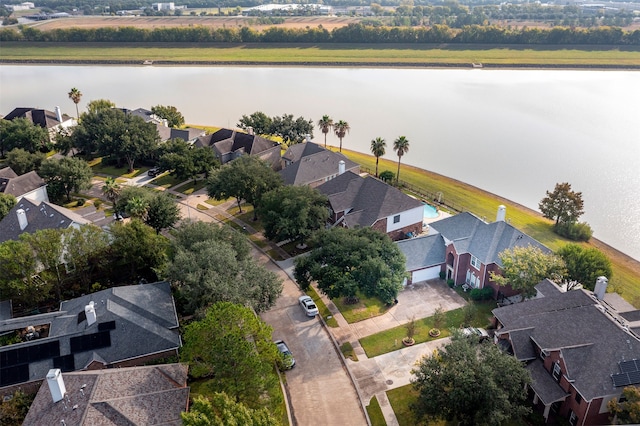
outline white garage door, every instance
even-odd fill
[[[434,267],[428,268],[421,270],[412,272],[412,282],[415,283],[436,278],[439,278],[440,266],[436,266]]]

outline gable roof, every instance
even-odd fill
[[[406,258],[406,271],[413,271],[433,266],[441,265],[446,254],[444,242],[440,234],[433,234],[399,241],[396,243]]]
[[[22,198],[9,212],[0,222],[0,242],[11,240],[17,240],[20,234],[24,232],[29,233],[33,233],[41,229],[65,229],[75,225],[89,224],[92,223],[70,210],[60,206],[47,202],[43,201],[37,204],[26,198]],[[23,210],[27,221],[27,225],[22,231],[18,217],[18,210]]]
[[[212,147],[221,155],[232,153],[242,153],[251,155],[255,155],[270,149],[274,147],[279,146],[278,142],[272,141],[257,135],[253,135],[228,129],[221,129],[212,134],[198,137],[195,143],[196,147]]]
[[[566,373],[573,385],[586,400],[617,393],[621,389],[616,389],[612,380],[612,375],[620,373],[619,362],[640,358],[640,339],[622,328],[610,314],[605,312],[604,306],[584,290],[574,290],[564,293],[558,293],[495,309],[493,313],[504,327],[495,331],[498,336],[509,335],[515,356],[522,360],[530,359],[536,345],[545,352],[560,351],[566,367]]]
[[[345,171],[359,170],[359,165],[352,161],[342,154],[327,150],[311,142],[293,145],[284,155],[290,154],[290,158],[299,158],[278,172],[283,177],[283,182],[288,185],[305,185],[327,179],[338,174],[339,170],[339,162],[344,160],[345,166]],[[296,150],[291,149],[295,147],[300,147]]]
[[[46,185],[45,181],[38,175],[36,171],[31,171],[22,175],[14,177],[0,177],[0,193],[10,194],[16,197],[19,197]],[[14,171],[7,167],[12,172]]]
[[[188,367],[183,364],[167,364],[163,365],[87,371],[61,374],[69,399],[69,409],[65,410],[61,401],[53,403],[48,382],[43,382],[31,406],[23,424],[28,426],[60,424],[60,420],[64,418],[66,425],[177,425],[182,425],[180,413],[187,410],[189,389],[186,385]]]
[[[362,177],[350,171],[348,171],[317,187],[318,190],[326,195],[334,212],[345,212],[344,221],[347,227],[352,228],[358,226],[371,226],[379,220],[423,205],[422,202],[403,193],[397,189],[371,176]]]
[[[291,145],[287,150],[283,156],[283,159],[293,163],[299,160],[303,157],[312,155],[320,152],[329,151],[319,145],[311,142],[305,142]]]
[[[47,337],[7,346],[0,347],[0,357],[11,359],[7,352],[24,350],[36,346],[47,345],[47,351],[41,356],[25,364],[25,360],[2,367],[13,368],[12,374],[20,380],[14,383],[43,379],[49,370],[57,365],[63,365],[62,371],[72,371],[85,368],[94,361],[99,360],[108,365],[149,355],[178,349],[181,345],[178,329],[178,320],[169,282],[158,282],[149,284],[115,287],[67,301],[61,302],[60,311],[44,314],[0,321],[0,333],[25,328],[29,325],[50,324]],[[90,302],[94,302],[96,322],[89,326],[84,309]]]
[[[11,167],[3,167],[5,168],[0,168],[0,178],[8,178],[6,179],[15,178],[19,176],[13,171],[13,169]]]
[[[166,141],[172,139],[181,139],[187,142],[192,141],[197,138],[206,134],[205,130],[196,128],[187,128],[181,129],[169,127],[159,124],[155,124],[161,141]]]
[[[465,212],[432,223],[429,225],[443,236],[447,244],[452,243],[458,254],[469,253],[476,257],[485,265],[493,263],[502,266],[501,262],[498,256],[502,251],[516,247],[523,247],[532,246],[540,248],[544,253],[551,253],[550,249],[506,222],[502,221],[487,223],[471,213]]]
[[[47,129],[55,127],[61,124],[61,121],[59,121],[55,112],[47,110],[34,108],[23,108],[16,108],[4,117],[5,120],[12,120],[16,118],[26,118],[34,124]],[[68,115],[64,114],[62,116],[64,121],[71,119]]]

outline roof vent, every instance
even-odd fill
[[[608,284],[608,280],[605,276],[601,276],[597,278],[594,291],[594,294],[598,300],[603,300]]]
[[[28,226],[28,221],[27,219],[25,210],[19,208],[16,212],[20,228],[21,232],[22,231]]]
[[[342,160],[340,160],[338,164],[339,164],[339,170],[338,174],[340,175],[344,173],[345,173],[345,162]]]
[[[88,305],[85,306],[85,313],[87,320],[87,326],[91,326],[92,324],[96,322],[97,317],[93,301],[90,301]]]

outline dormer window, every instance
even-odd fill
[[[553,366],[552,375],[554,379],[558,382],[560,381],[561,373],[561,368],[559,362],[555,362]]]

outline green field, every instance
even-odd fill
[[[499,48],[483,46],[456,45],[438,46],[431,45],[329,44],[188,44],[156,46],[152,43],[138,44],[84,43],[80,44],[66,43],[3,42],[0,52],[0,61],[18,60],[25,61],[35,60],[46,61],[89,61],[98,63],[158,61],[162,63],[233,63],[352,64],[363,63],[381,66],[402,64],[409,65],[469,65],[473,63],[501,66],[518,65],[602,66],[640,66],[640,47],[595,47],[585,46],[564,48],[551,46],[521,47],[514,46]]]

